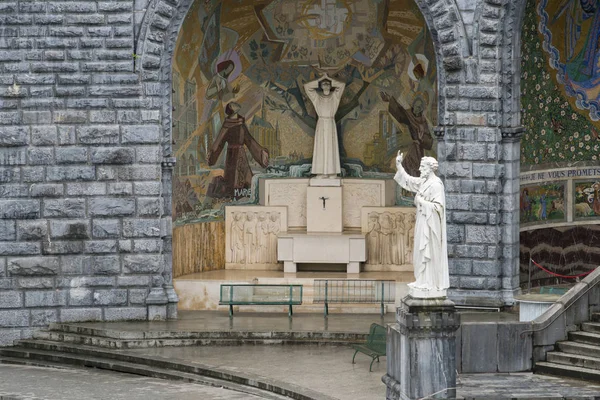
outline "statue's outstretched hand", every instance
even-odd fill
[[[398,156],[396,158],[396,168],[399,169],[402,167],[403,158],[403,154],[399,151],[398,152]]]

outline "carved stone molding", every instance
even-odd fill
[[[526,129],[522,126],[517,126],[519,127],[509,127],[501,128],[502,141],[508,141],[506,142],[513,141],[519,141],[525,130]]]

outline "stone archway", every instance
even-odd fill
[[[448,194],[449,226],[452,285],[456,290],[452,297],[462,303],[486,303],[503,306],[513,304],[513,295],[518,289],[518,207],[517,203],[518,161],[518,138],[522,130],[517,116],[519,107],[518,78],[512,79],[519,67],[514,58],[518,51],[519,36],[516,27],[522,17],[523,2],[488,0],[478,2],[472,13],[472,23],[464,24],[465,5],[452,0],[416,1],[428,24],[436,52],[438,68],[438,127],[434,130],[439,140],[438,149],[441,173],[445,179]],[[155,2],[145,15],[138,40],[138,70],[145,85],[161,95],[163,151],[163,195],[165,199],[165,219],[170,213],[172,164],[171,62],[179,30],[193,0]]]

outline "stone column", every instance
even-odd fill
[[[456,313],[454,303],[446,298],[432,299],[416,299],[408,296],[402,300],[402,306],[397,308],[396,323],[388,325],[387,340],[387,374],[381,379],[387,386],[386,400],[409,400],[424,398],[447,399],[456,397],[456,352],[455,333],[460,325],[460,314]]]
[[[167,157],[162,163],[162,167],[163,197],[164,201],[163,208],[163,217],[161,221],[161,236],[163,240],[163,254],[165,255],[163,275],[164,283],[163,287],[167,298],[166,319],[177,319],[178,313],[177,311],[178,297],[173,286],[172,240],[172,188],[173,170],[176,162],[174,157]]]

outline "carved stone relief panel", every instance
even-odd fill
[[[307,207],[307,190],[309,183],[309,179],[265,179],[260,181],[260,204],[267,206],[287,206],[288,212],[288,226],[292,229],[306,228],[307,223],[306,211]]]
[[[415,209],[408,207],[362,207],[361,226],[362,233],[366,235],[367,245],[367,260],[365,264],[365,271],[408,271],[413,270],[412,260],[413,256],[415,221]]]
[[[230,206],[225,209],[226,235],[226,269],[283,269],[277,260],[277,235],[281,232],[287,232],[287,207],[240,206]]]

